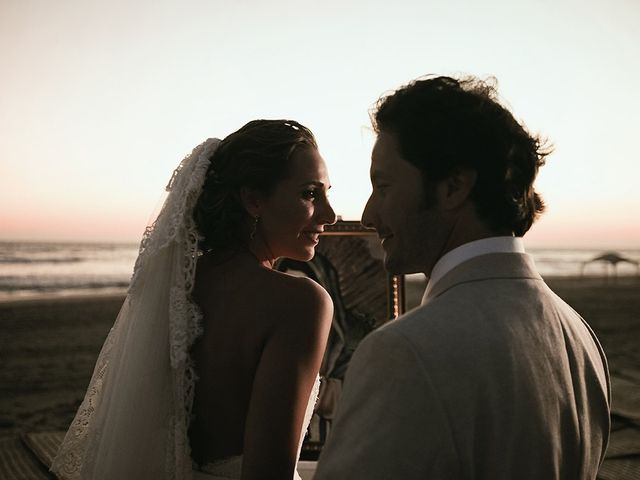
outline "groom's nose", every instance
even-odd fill
[[[375,228],[374,217],[372,203],[372,196],[370,196],[366,204],[362,215],[361,222],[362,225],[368,228]]]

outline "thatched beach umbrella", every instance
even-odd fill
[[[593,259],[583,262],[582,267],[582,275],[584,275],[584,269],[587,264],[595,262],[605,262],[612,267],[614,278],[617,274],[617,265],[620,263],[628,263],[632,264],[636,266],[636,274],[640,273],[640,262],[624,257],[619,254],[615,252],[607,252],[593,258]],[[607,277],[609,274],[610,268],[607,268]]]

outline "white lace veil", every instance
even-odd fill
[[[188,350],[201,332],[201,314],[190,298],[194,280],[198,249],[198,235],[192,213],[202,188],[211,156],[220,143],[219,139],[210,139],[194,149],[176,169],[167,187],[169,194],[157,218],[144,234],[127,297],[99,355],[86,395],[65,437],[50,470],[62,479],[155,479],[190,480],[192,467],[187,432],[193,400],[195,376]]]

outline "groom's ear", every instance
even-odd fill
[[[466,202],[474,188],[477,178],[477,171],[469,168],[458,168],[450,175],[439,183],[437,187],[439,204],[446,210],[453,210],[459,207]]]
[[[260,216],[261,208],[261,195],[257,190],[246,187],[241,187],[240,192],[240,199],[245,209],[251,217],[255,217]]]

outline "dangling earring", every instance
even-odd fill
[[[252,240],[254,239],[256,234],[257,228],[260,218],[257,214],[254,218],[254,222],[252,226],[252,229],[250,233],[250,240]]]

